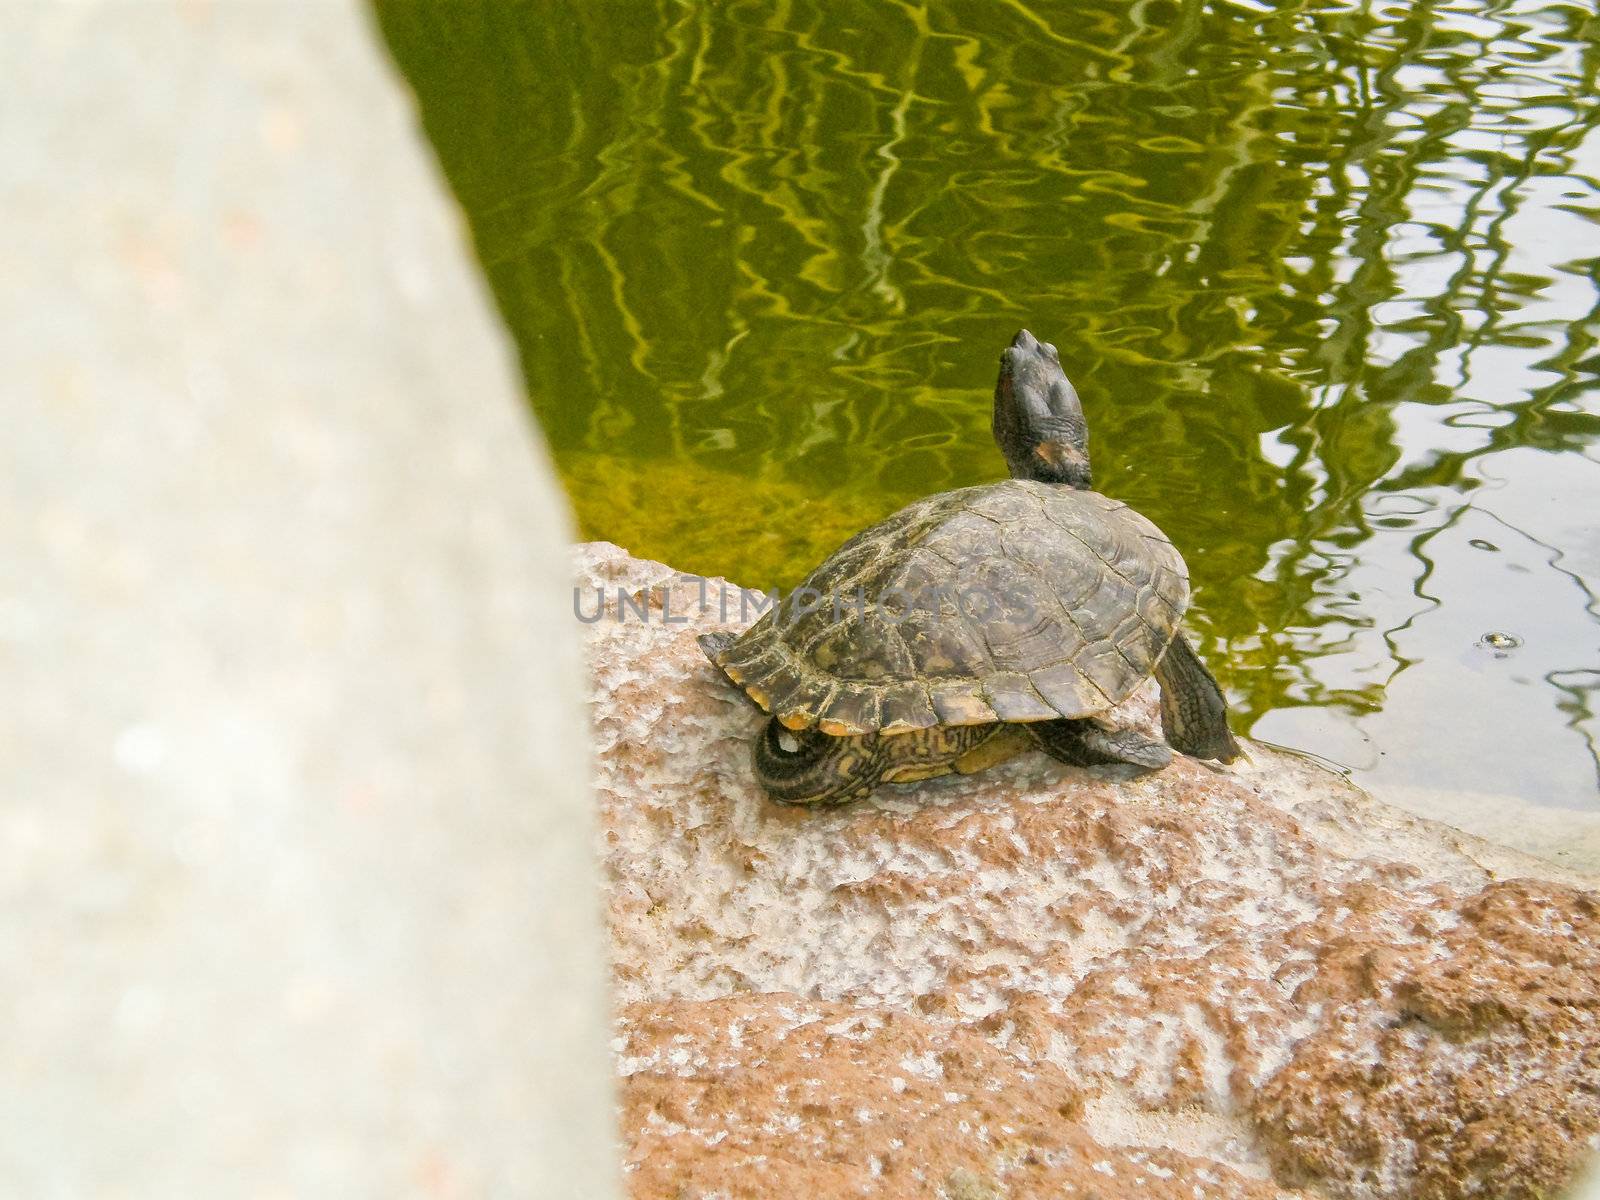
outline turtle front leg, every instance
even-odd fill
[[[1096,718],[1064,719],[1030,723],[1024,727],[1039,749],[1060,761],[1077,766],[1126,764],[1147,772],[1162,769],[1172,761],[1172,749],[1165,744],[1127,728],[1119,728]]]
[[[1167,740],[1179,751],[1196,758],[1229,761],[1241,755],[1241,749],[1228,727],[1226,702],[1216,681],[1181,632],[1177,632],[1154,672],[1160,685],[1162,726]]]

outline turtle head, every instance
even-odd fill
[[[1088,489],[1092,481],[1087,447],[1087,428],[1078,396],[1062,370],[1055,346],[1040,342],[1026,329],[1020,331],[1001,355],[994,399],[993,432],[1012,476]]]

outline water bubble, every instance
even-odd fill
[[[1522,639],[1514,634],[1498,631],[1485,632],[1476,644],[1480,648],[1488,650],[1497,658],[1503,658],[1523,644]]]

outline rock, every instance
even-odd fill
[[[1570,1179],[1600,1132],[1600,911],[1592,881],[1382,807],[1316,765],[1260,746],[1229,769],[1181,757],[1167,771],[1131,780],[1121,769],[1075,770],[1033,754],[982,775],[883,789],[867,802],[829,811],[782,809],[761,796],[748,771],[749,740],[761,717],[701,656],[693,632],[739,619],[740,592],[718,579],[703,585],[599,542],[578,549],[578,595],[591,616],[602,588],[609,606],[587,627],[599,796],[607,859],[629,1181],[635,1197],[873,1194],[877,1196],[1284,1195],[1299,1187],[1337,1197],[1543,1196]],[[1154,728],[1153,696],[1141,692],[1121,717]]]
[[[1082,1126],[1084,1093],[1060,1067],[1042,1061],[1027,1068],[975,1028],[880,1007],[755,994],[715,1000],[638,1003],[624,1010],[625,1039],[619,1058],[625,1077],[624,1127],[634,1137],[628,1154],[634,1196],[886,1196],[943,1194],[951,1200],[1090,1194],[1264,1199],[1277,1191],[1225,1168],[1162,1148],[1107,1151]]]
[[[0,1008],[0,1196],[57,1198],[605,1196],[616,1188],[604,968],[577,640],[568,635],[567,522],[459,225],[359,5],[99,4],[0,7],[2,260],[0,359],[9,421],[0,445]]]

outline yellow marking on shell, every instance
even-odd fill
[[[779,715],[778,719],[785,728],[798,731],[806,729],[809,723],[807,713],[801,710],[784,713]]]
[[[831,719],[821,719],[816,726],[819,731],[830,736],[854,736],[864,732],[845,723]]]
[[[757,703],[764,711],[770,711],[770,698],[768,694],[760,690],[759,687],[752,686],[746,688],[747,693],[753,701]]]
[[[726,675],[736,683],[742,684],[744,680],[744,676],[737,667],[725,664],[719,664]]]
[[[924,727],[902,721],[898,721],[882,727],[877,731],[880,737],[887,737],[907,734],[921,731]]]

